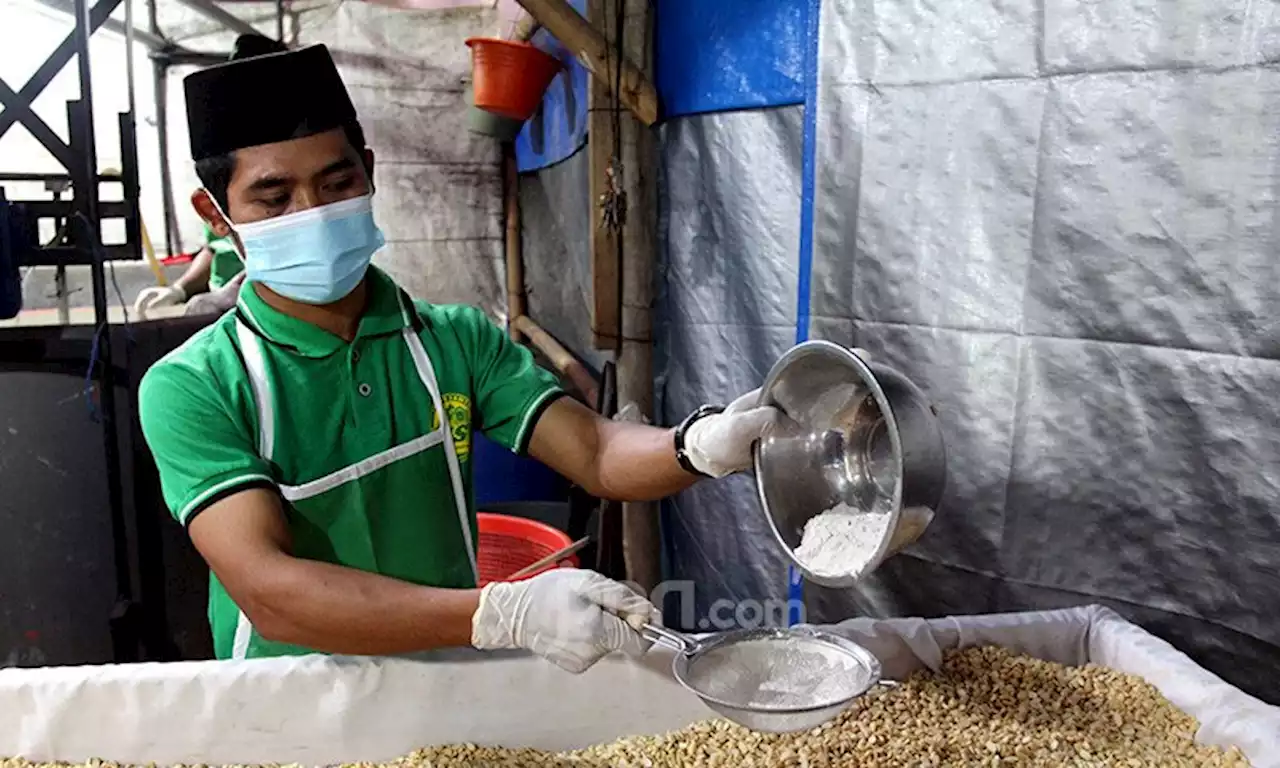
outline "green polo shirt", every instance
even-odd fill
[[[209,280],[209,289],[212,291],[222,287],[243,270],[243,264],[230,237],[217,237],[206,223],[204,231],[207,246],[211,249],[213,256]]]
[[[139,397],[142,429],[158,466],[164,498],[173,516],[184,525],[217,499],[254,485],[301,486],[428,434],[441,423],[416,369],[402,332],[407,324],[415,328],[434,370],[463,478],[473,537],[476,541],[470,451],[473,428],[516,453],[524,453],[538,416],[562,393],[554,376],[537,366],[528,350],[516,344],[477,308],[411,302],[415,317],[401,311],[400,289],[382,271],[370,268],[368,305],[352,343],[270,308],[247,283],[238,306],[154,365],[142,380]],[[402,462],[347,483],[317,499],[283,503],[293,536],[295,555],[346,565],[431,586],[466,587],[474,584],[442,447],[416,462]],[[238,316],[259,338],[275,411],[275,445],[271,462],[258,455],[258,411],[235,328]],[[210,616],[218,657],[229,657],[237,611],[215,579],[211,579]],[[265,640],[252,655],[306,652],[295,648],[263,649]]]

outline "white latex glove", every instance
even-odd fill
[[[152,286],[142,290],[135,301],[134,312],[139,318],[144,318],[149,310],[165,306],[172,306],[184,303],[188,299],[185,290],[175,284],[168,286]]]
[[[702,417],[687,428],[684,440],[685,451],[691,464],[698,470],[712,477],[720,478],[752,467],[752,447],[777,421],[779,412],[771,406],[757,407],[760,389],[756,389],[740,397],[721,413]]]
[[[245,272],[241,271],[219,289],[197,295],[188,302],[185,312],[186,316],[221,314],[235,306],[244,280]]]
[[[494,582],[483,587],[478,608],[472,619],[472,645],[480,650],[526,649],[573,673],[581,673],[609,653],[620,650],[632,655],[642,655],[650,645],[634,629],[645,622],[660,622],[658,610],[646,599],[625,585],[588,570],[574,569],[555,569],[526,580],[512,583]]]

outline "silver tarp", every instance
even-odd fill
[[[1165,638],[1229,681],[1271,702],[1280,686],[1280,424],[1280,324],[1272,319],[1280,294],[1280,2],[1128,1],[1100,4],[1066,0],[897,4],[829,1],[822,4],[815,121],[810,335],[863,347],[923,385],[940,409],[952,466],[944,509],[923,539],[855,591],[806,590],[808,621],[840,620],[854,614],[931,616],[1103,603]],[[664,418],[671,422],[702,401],[721,401],[754,386],[795,336],[801,198],[802,108],[682,118],[664,128],[664,320],[659,371]],[[718,598],[783,598],[784,569],[764,532],[750,480],[739,479],[686,492],[665,515],[670,571],[698,582],[698,617]]]
[[[714,114],[678,119],[662,128],[659,314],[655,351],[656,391],[660,420],[672,425],[705,402],[724,403],[759,386],[771,365],[794,341],[797,297],[796,255],[799,244],[802,107]],[[716,600],[781,600],[787,568],[769,545],[772,538],[757,504],[751,478],[734,477],[716,482],[703,482],[667,504],[663,514],[663,533],[668,577],[694,582],[693,601],[666,604],[668,622],[690,629],[708,629],[697,620],[708,617]]]

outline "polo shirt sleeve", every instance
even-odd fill
[[[529,349],[511,341],[506,332],[494,323],[479,309],[472,307],[460,307],[455,310],[454,324],[468,354],[476,409],[476,427],[492,440],[521,455],[525,454],[535,424],[547,407],[564,393],[556,377],[538,365]]]
[[[162,361],[151,368],[141,382],[139,393],[139,416],[144,436],[157,465],[164,499],[172,515],[184,526],[204,508],[231,492],[251,486],[274,483],[267,464],[258,454],[255,441],[240,420],[233,418],[224,399],[218,396],[213,381],[197,367],[178,361]]]

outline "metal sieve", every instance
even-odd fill
[[[674,678],[721,716],[756,731],[781,733],[808,730],[829,721],[881,681],[881,665],[867,649],[842,637],[808,626],[779,629],[736,630],[698,638],[648,623],[640,631],[647,640],[677,652],[671,665]]]

